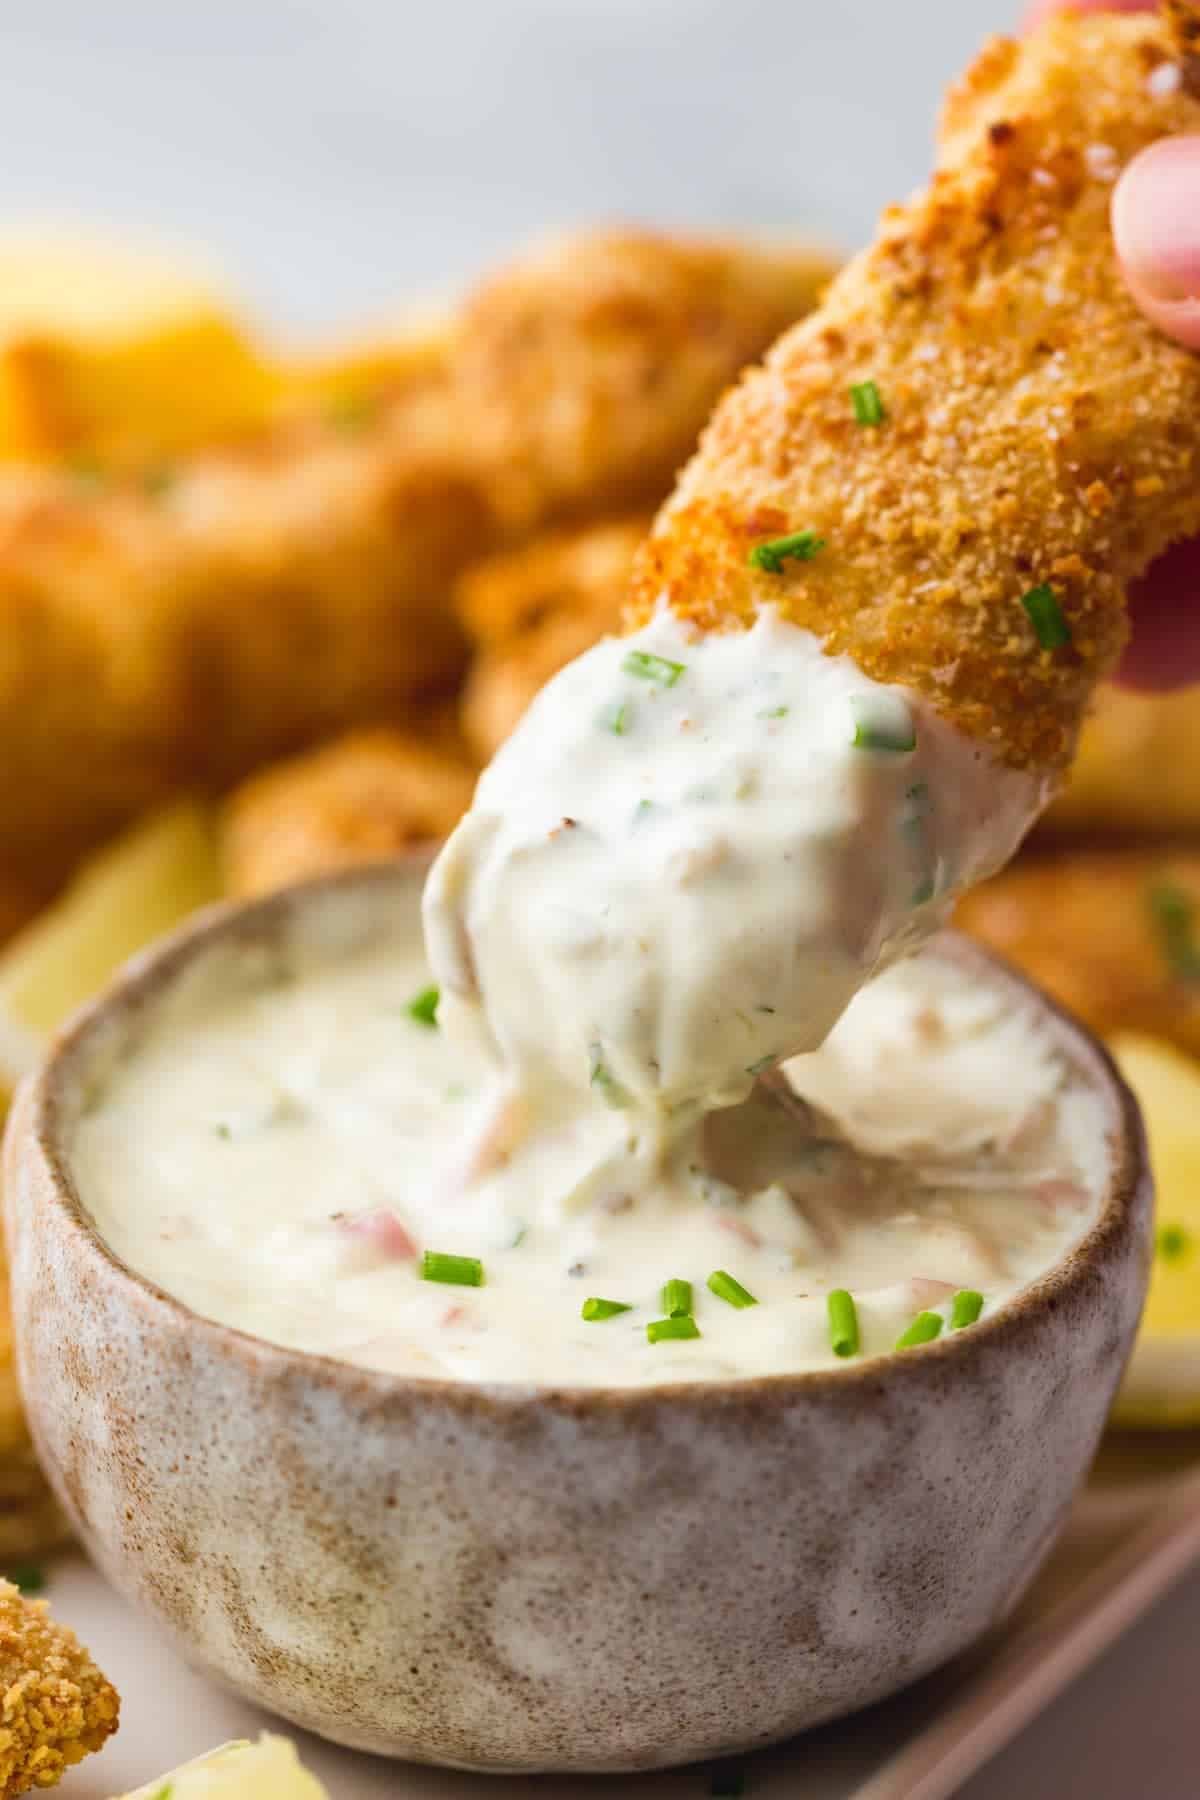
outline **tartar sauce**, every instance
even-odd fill
[[[531,1121],[511,1089],[501,1104],[490,1046],[453,1040],[433,1017],[414,883],[383,938],[364,944],[349,931],[184,984],[91,1091],[69,1147],[76,1184],[102,1235],[121,1259],[200,1313],[281,1344],[403,1374],[555,1385],[647,1384],[802,1370],[836,1362],[828,1295],[842,1289],[853,1299],[858,1357],[889,1351],[921,1314],[950,1331],[958,1293],[980,1295],[984,1317],[1059,1260],[1093,1221],[1105,1171],[1102,1103],[1065,1064],[1052,1032],[1008,988],[981,983],[934,949],[890,968],[853,1002],[819,1049],[758,1082],[746,1103],[688,1119],[663,1146],[645,1109],[608,1104],[602,1093]],[[666,1335],[652,1336],[673,1305],[686,1305]],[[613,1079],[634,1081],[633,1054],[617,1063]],[[674,791],[665,774],[651,789],[659,802]],[[934,838],[934,878],[946,841]]]

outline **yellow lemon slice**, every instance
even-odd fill
[[[1109,1046],[1141,1105],[1145,1120],[1157,1190],[1156,1247],[1148,1302],[1134,1354],[1116,1403],[1114,1423],[1153,1427],[1200,1424],[1200,1064],[1161,1042],[1134,1035],[1120,1035]]]
[[[184,802],[143,822],[86,863],[61,898],[15,937],[0,954],[0,1090],[10,1090],[37,1061],[51,1032],[79,1005],[96,994],[123,961],[199,907],[220,897],[221,881],[214,833],[208,816],[198,805]]]
[[[330,1800],[324,1786],[300,1764],[294,1744],[284,1738],[264,1733],[256,1743],[238,1742],[229,1743],[164,1775],[125,1796],[121,1800]]]

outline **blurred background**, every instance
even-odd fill
[[[399,0],[211,0],[200,8],[148,0],[40,0],[35,6],[4,0],[0,76],[5,151],[0,162],[0,217],[78,218],[167,235],[205,248],[232,272],[264,317],[305,327],[381,313],[403,292],[437,294],[546,226],[606,215],[678,224],[728,224],[796,228],[849,248],[864,239],[881,204],[918,182],[928,167],[930,118],[943,85],[987,31],[1012,25],[1017,0],[497,0],[444,0],[418,6]]]

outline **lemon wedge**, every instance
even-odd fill
[[[59,900],[10,941],[0,955],[0,1087],[10,1089],[38,1060],[51,1033],[76,1007],[95,995],[124,960],[201,906],[220,897],[221,883],[215,836],[207,814],[195,803],[185,802],[152,816],[87,862]]]
[[[1109,1047],[1142,1106],[1157,1189],[1156,1247],[1149,1295],[1138,1341],[1114,1410],[1114,1423],[1150,1427],[1180,1426],[1200,1424],[1200,1063],[1156,1040],[1130,1034],[1118,1036]]]
[[[162,1776],[126,1796],[121,1800],[329,1800],[326,1788],[300,1764],[294,1744],[284,1738],[264,1733],[256,1743],[241,1741],[231,1742]]]

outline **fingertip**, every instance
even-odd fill
[[[1115,246],[1128,284],[1137,302],[1156,326],[1189,348],[1200,348],[1200,136],[1180,136],[1161,139],[1138,154],[1123,171],[1112,198],[1112,223]]]

